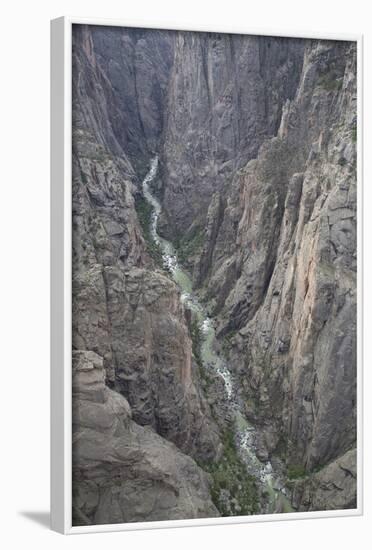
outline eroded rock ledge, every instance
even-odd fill
[[[208,475],[199,468],[192,458],[180,452],[177,447],[158,435],[151,428],[140,426],[132,420],[131,409],[126,398],[105,386],[105,372],[102,358],[92,351],[73,351],[73,507],[74,525],[117,523],[210,517],[218,517],[219,513],[210,499]]]

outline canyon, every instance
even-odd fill
[[[356,286],[357,264],[356,221],[356,44],[349,42],[73,25],[73,168],[72,172],[73,238],[73,525],[117,523],[356,508]]]

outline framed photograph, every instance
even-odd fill
[[[52,103],[52,449],[52,527],[59,532],[70,533],[354,515],[362,514],[362,429],[361,408],[362,366],[362,283],[361,78],[362,40],[360,36],[303,36],[277,29],[257,33],[248,29],[152,28],[123,21],[62,18],[52,21],[51,95]]]

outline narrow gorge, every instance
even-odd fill
[[[73,330],[73,525],[120,523],[356,508],[356,283],[357,267],[356,224],[356,44],[351,42],[73,25],[73,186]]]

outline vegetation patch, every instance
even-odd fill
[[[356,143],[357,139],[357,128],[355,125],[352,129],[352,142],[355,143]]]
[[[312,469],[311,473],[314,474],[315,474],[321,471],[325,468],[325,465],[324,464],[320,464],[316,466]]]
[[[143,235],[146,242],[147,250],[150,255],[158,266],[163,267],[162,257],[162,253],[160,248],[154,240],[151,234],[151,230],[150,229],[153,210],[150,204],[142,197],[137,197],[135,202],[135,206],[137,214],[142,230]]]
[[[199,464],[203,469],[212,475],[212,483],[211,494],[213,502],[223,517],[241,515],[250,515],[258,513],[259,509],[259,505],[258,491],[255,478],[247,473],[245,464],[239,458],[234,440],[233,435],[230,431],[226,431],[222,439],[223,445],[223,453],[219,462],[204,464]]]
[[[315,474],[323,470],[325,466],[324,464],[316,465],[311,471],[307,471],[302,465],[298,464],[293,464],[288,466],[287,467],[287,476],[288,480],[297,480],[305,478]]]
[[[189,234],[182,237],[178,237],[174,242],[174,245],[177,251],[177,255],[179,260],[181,264],[185,264],[196,254],[200,251],[203,245],[204,241],[204,232],[201,228],[195,227]]]
[[[307,477],[308,473],[302,464],[292,464],[287,466],[287,477],[292,480]]]
[[[324,73],[319,77],[318,81],[318,85],[327,91],[336,91],[341,89],[342,85],[342,78],[338,77],[336,73],[332,71],[329,72],[325,73]]]
[[[195,359],[200,367],[203,372],[204,370],[202,363],[201,348],[202,340],[203,336],[197,319],[194,319],[191,321],[190,332],[193,348],[193,352]]]

